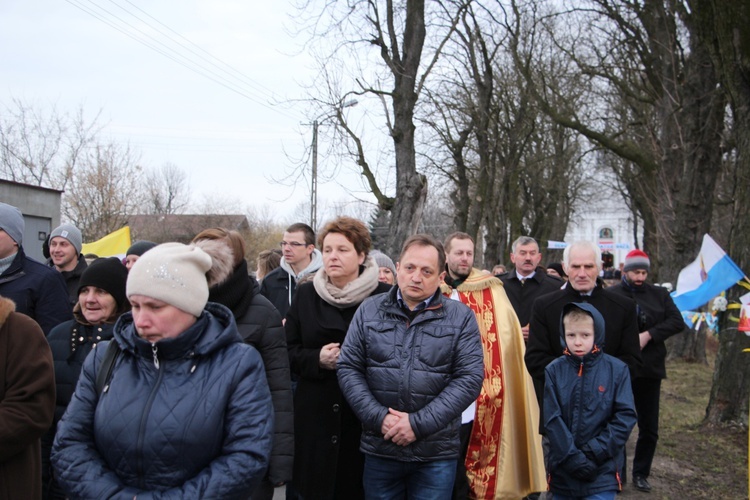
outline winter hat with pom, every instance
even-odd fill
[[[228,280],[233,274],[235,260],[233,250],[225,240],[219,239],[196,239],[190,244],[199,248],[208,254],[212,260],[212,268],[208,274],[208,286],[211,288]],[[243,257],[242,262],[245,262]]]
[[[650,270],[650,260],[647,254],[641,250],[638,249],[634,249],[627,254],[625,260],[623,270],[627,272],[639,269]]]
[[[136,261],[128,275],[126,290],[126,296],[141,295],[163,301],[197,317],[201,315],[208,300],[210,274],[213,264],[211,256],[197,246],[178,243],[163,243],[146,252]]]

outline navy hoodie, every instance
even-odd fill
[[[621,491],[622,451],[636,422],[636,416],[628,366],[619,359],[604,353],[605,323],[601,314],[590,303],[575,303],[564,306],[560,321],[560,337],[564,350],[563,355],[548,365],[545,370],[544,408],[543,423],[550,446],[548,459],[549,487],[553,493],[566,496],[586,496],[607,491]],[[566,345],[562,317],[573,306],[582,310],[594,319],[595,340],[593,350],[582,357],[571,354]],[[581,470],[593,470],[588,478],[578,479]]]

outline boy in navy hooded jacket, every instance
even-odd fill
[[[554,499],[613,499],[622,488],[620,473],[624,456],[623,450],[631,431],[637,422],[628,368],[625,363],[603,352],[605,335],[604,320],[600,313],[589,303],[572,303],[564,306],[561,321],[561,340],[564,350],[563,355],[545,368],[544,408],[543,423],[549,442],[548,466],[550,490]]]

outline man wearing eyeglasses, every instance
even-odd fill
[[[279,267],[275,269],[265,276],[261,285],[261,294],[271,301],[284,318],[289,308],[297,283],[307,276],[313,275],[316,271],[322,267],[322,254],[315,247],[315,234],[311,227],[303,223],[294,223],[285,230],[280,246],[283,254]]]

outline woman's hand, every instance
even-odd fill
[[[338,357],[340,353],[340,343],[331,343],[324,345],[321,349],[320,353],[319,366],[322,368],[330,370],[335,370]]]

